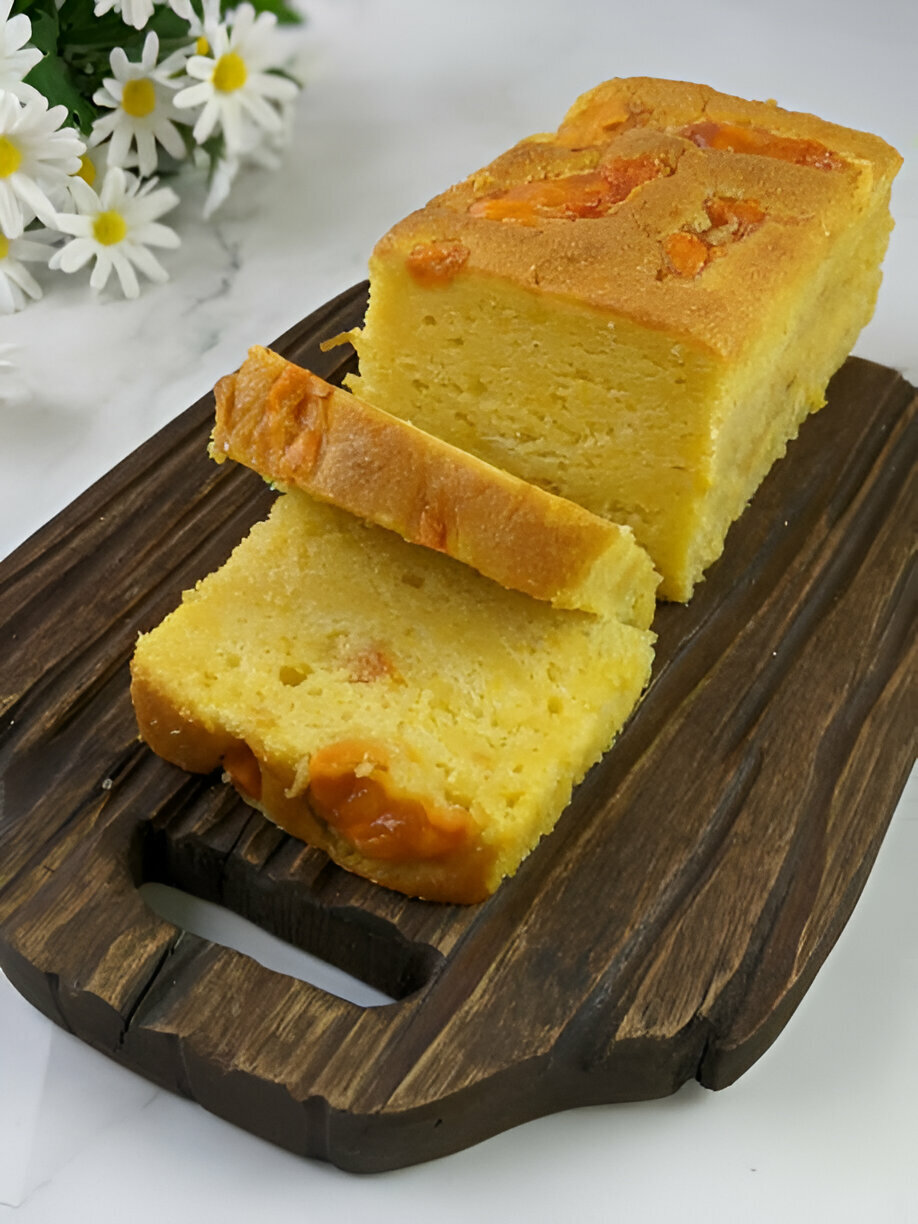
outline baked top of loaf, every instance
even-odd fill
[[[216,422],[211,444],[212,458],[240,461],[280,487],[299,488],[421,544],[461,560],[506,587],[562,607],[602,613],[646,629],[652,619],[657,575],[629,528],[616,525],[478,459],[351,395],[266,349],[254,346],[239,371],[222,379],[215,388]]]
[[[608,747],[640,695],[651,669],[653,634],[610,617],[558,609],[488,580],[466,566],[294,490],[277,498],[268,521],[257,523],[224,566],[185,594],[181,606],[138,642],[132,664],[132,694],[142,735],[156,752],[183,768],[206,773],[222,763],[242,793],[281,827],[326,851],[342,866],[401,891],[435,900],[472,902],[489,894],[557,820],[575,784]]]
[[[465,270],[492,275],[634,320],[729,359],[755,338],[761,300],[793,293],[807,267],[820,261],[829,242],[886,193],[902,158],[880,138],[762,102],[742,100],[701,85],[643,78],[609,80],[579,98],[555,133],[532,136],[398,224],[377,244],[373,259],[402,258],[419,281],[434,286]]]

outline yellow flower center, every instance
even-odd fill
[[[203,56],[207,55],[210,49],[210,45],[206,37],[202,35],[197,38],[195,45],[196,54]]]
[[[0,232],[0,261],[6,258],[9,252],[9,240]]]
[[[89,156],[85,154],[80,157],[80,165],[75,174],[86,182],[90,187],[94,184],[97,174],[95,165]]]
[[[97,242],[103,245],[115,245],[123,240],[127,232],[127,225],[122,215],[116,211],[110,210],[97,215],[93,223],[93,234]]]
[[[19,168],[22,158],[19,148],[6,136],[0,136],[0,178],[4,178],[12,174]]]
[[[243,59],[235,52],[226,52],[217,62],[213,74],[212,81],[217,90],[227,93],[232,92],[240,88],[245,84],[247,77],[247,70]]]
[[[144,117],[148,115],[156,108],[156,97],[153,82],[147,78],[138,78],[127,81],[124,85],[122,95],[122,108],[130,115],[134,117]]]

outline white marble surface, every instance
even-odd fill
[[[310,86],[302,97],[294,148],[282,176],[249,178],[209,227],[195,218],[200,199],[182,205],[183,248],[167,259],[173,280],[131,304],[89,298],[82,278],[55,278],[44,301],[0,323],[0,345],[13,344],[22,386],[15,403],[0,405],[0,556],[4,555],[239,361],[248,343],[269,340],[362,275],[372,242],[391,222],[525,133],[551,127],[573,96],[607,76],[645,74],[700,80],[879,132],[907,155],[893,200],[897,220],[878,311],[855,351],[918,377],[914,276],[918,263],[918,11],[913,0],[878,0],[869,7],[846,0],[699,0],[690,6],[657,0],[627,6],[577,0],[470,0],[453,6],[426,0],[307,0]],[[435,1164],[372,1178],[357,1178],[276,1150],[118,1068],[43,1020],[0,977],[0,1220],[136,1222],[310,1218],[464,1221],[471,1219],[709,1221],[918,1221],[918,1037],[918,903],[913,878],[918,855],[918,787],[901,802],[863,897],[832,955],[778,1042],[742,1080],[720,1095],[689,1085],[668,1101],[582,1110],[539,1121]]]

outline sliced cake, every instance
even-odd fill
[[[301,489],[401,534],[405,539],[451,555],[505,586],[564,607],[596,612],[644,627],[652,620],[655,579],[647,553],[635,546],[632,532],[496,468],[366,403],[266,349],[254,346],[239,371],[222,379],[215,388],[216,418],[210,453],[218,463],[228,458],[244,464],[278,486]]]
[[[157,753],[183,768],[204,773],[222,766],[241,794],[274,822],[364,877],[432,901],[473,902],[488,896],[556,822],[576,784],[613,741],[649,680],[654,638],[650,628],[658,576],[632,534],[488,466],[341,392],[266,350],[254,349],[238,373],[220,381],[212,453],[235,457],[289,488],[222,567],[184,595],[181,606],[138,641],[132,664],[132,696],[142,736]]]
[[[132,669],[132,695],[142,736],[157,754],[190,771],[207,772],[222,765],[242,795],[279,826],[326,852],[343,867],[409,895],[464,904],[487,897],[556,822],[576,783],[614,740],[650,676],[653,634],[610,615],[564,610],[499,585],[462,563],[294,490],[279,497],[268,520],[256,525],[223,567],[186,593],[180,607],[137,643]]]

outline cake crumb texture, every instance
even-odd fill
[[[223,567],[185,594],[181,606],[138,642],[132,665],[132,694],[142,735],[156,752],[183,768],[204,772],[223,766],[244,796],[288,832],[324,850],[339,864],[390,887],[431,900],[473,902],[488,896],[553,826],[581,777],[611,744],[649,680],[653,633],[610,617],[560,609],[497,584],[456,560],[416,545],[296,490],[280,495],[267,521],[257,524]]]

